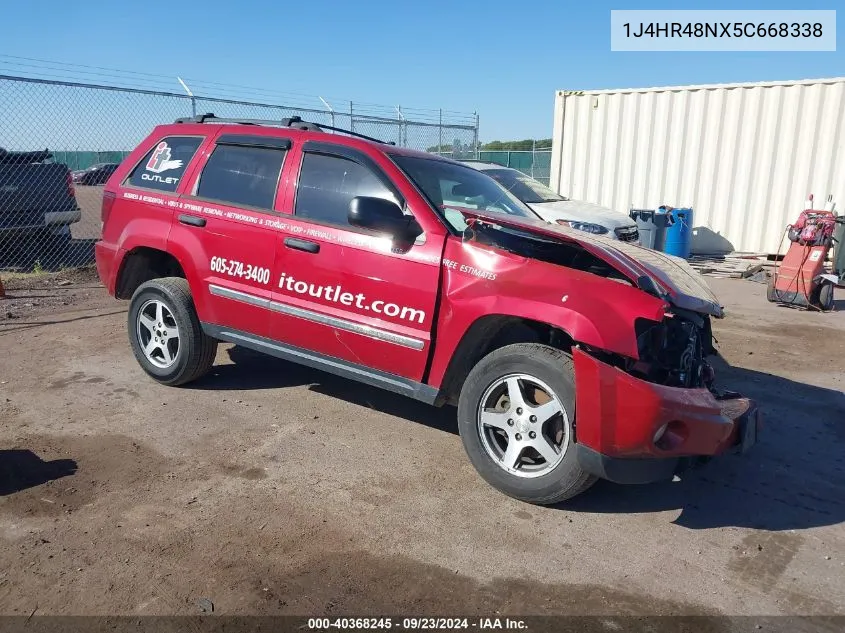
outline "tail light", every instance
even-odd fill
[[[104,191],[102,196],[101,219],[103,226],[107,221],[116,198],[116,194],[111,191]]]
[[[66,175],[66,179],[68,194],[71,198],[75,198],[75,185],[74,185],[72,173],[69,170]]]

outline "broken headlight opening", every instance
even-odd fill
[[[673,310],[661,323],[641,318],[635,322],[639,359],[629,370],[631,374],[654,383],[675,387],[688,388],[706,387],[711,390],[715,374],[705,358],[717,352],[714,348],[710,318],[699,314],[680,310]]]
[[[598,224],[586,222],[562,220],[557,220],[557,223],[578,230],[599,235],[608,233],[609,229],[606,227]]]

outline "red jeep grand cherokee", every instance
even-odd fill
[[[102,214],[103,238],[96,246],[98,274],[112,295],[131,300],[128,321],[130,345],[143,370],[164,385],[180,385],[201,377],[213,365],[218,341],[225,341],[390,390],[437,406],[456,403],[459,431],[470,460],[485,480],[506,494],[537,504],[555,503],[583,492],[599,477],[618,482],[641,483],[672,477],[678,470],[730,449],[743,451],[756,441],[758,413],[751,400],[713,390],[711,317],[722,318],[722,307],[697,274],[684,262],[653,251],[545,223],[493,179],[460,163],[293,118],[280,121],[233,121],[208,114],[157,127],[121,165],[105,186]]]

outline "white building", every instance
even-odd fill
[[[693,252],[746,251],[776,253],[786,225],[798,216],[809,193],[815,194],[816,208],[823,208],[828,195],[833,195],[839,214],[845,213],[845,77],[800,81],[710,85],[556,93],[550,182],[553,189],[568,197],[594,202],[625,212],[631,208],[655,208],[663,204],[694,208]]]

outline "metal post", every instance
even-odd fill
[[[350,99],[349,105],[350,119],[350,131],[355,131],[354,124],[353,103]]]
[[[179,77],[177,77],[178,82],[179,82],[186,92],[190,99],[191,103],[192,116],[196,117],[196,103],[195,96],[183,80]]]
[[[334,110],[330,104],[326,100],[320,96],[318,97],[328,110],[330,114],[330,121],[331,121],[330,125],[335,128],[335,114]]]
[[[442,108],[439,111],[439,126],[438,124],[439,140],[438,147],[437,151],[438,155],[443,155],[443,119]]]
[[[398,118],[398,142],[399,146],[402,146],[403,134],[403,116],[401,110],[401,105],[396,106]]]
[[[477,112],[474,112],[475,118],[474,141],[474,156],[477,161],[479,157],[479,116]]]
[[[534,165],[536,161],[536,139],[532,139],[532,156],[531,173],[531,177],[534,178]]]

